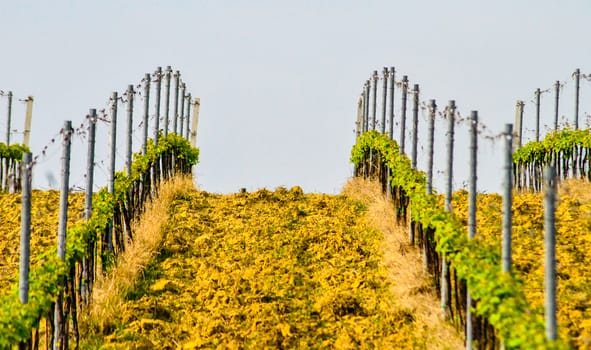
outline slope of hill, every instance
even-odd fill
[[[557,204],[556,219],[557,234],[556,241],[557,276],[557,316],[559,336],[575,348],[591,348],[591,268],[591,182],[571,179],[564,182],[559,186],[559,199]],[[544,210],[542,193],[515,192],[513,202],[513,226],[512,230],[513,260],[515,270],[524,283],[524,289],[528,300],[541,316],[544,312]],[[483,194],[478,196],[477,227],[477,239],[499,252],[501,243],[502,197],[496,194]],[[467,225],[467,191],[459,191],[453,195],[453,205],[455,214]]]
[[[20,194],[14,194],[0,193],[0,217],[2,221],[2,227],[0,243],[0,251],[2,255],[0,262],[0,293],[7,294],[13,284],[18,281],[20,241],[21,199]],[[57,247],[57,233],[59,214],[59,191],[47,191],[33,190],[31,204],[31,261],[32,265],[36,264],[41,254],[51,247]],[[83,219],[84,203],[84,193],[75,192],[69,195],[68,226]]]
[[[273,192],[267,190],[223,196],[194,190],[176,194],[167,210],[169,217],[162,231],[162,241],[133,290],[126,290],[124,297],[111,314],[87,322],[85,348],[269,348],[458,348],[462,344],[453,329],[437,330],[437,317],[430,316],[420,304],[431,302],[424,298],[413,303],[408,300],[422,292],[402,293],[416,287],[396,286],[395,277],[390,269],[398,266],[384,254],[404,254],[405,247],[393,249],[368,214],[376,208],[367,198],[342,195],[305,194],[296,186],[290,190],[280,188]],[[428,281],[419,279],[419,288],[428,289]],[[405,257],[407,265],[417,264],[417,259]],[[408,270],[420,271],[420,264]]]
[[[365,218],[369,224],[383,233],[382,249],[384,256],[383,262],[387,269],[388,277],[391,282],[390,289],[400,306],[411,311],[415,317],[415,336],[422,340],[428,349],[462,349],[465,343],[455,328],[441,317],[441,308],[431,277],[423,271],[421,254],[417,247],[408,245],[408,231],[406,227],[402,227],[396,222],[394,207],[391,201],[386,198],[382,191],[379,183],[358,178],[353,178],[344,186],[343,193],[353,199],[364,203],[367,207]]]

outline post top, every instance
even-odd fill
[[[402,81],[406,81],[404,82],[408,81],[408,76],[407,75],[403,75],[403,77]]]

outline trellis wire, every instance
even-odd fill
[[[58,229],[58,257],[63,260],[65,256],[66,243],[67,200],[70,189],[69,168],[70,147],[72,139],[79,136],[85,138],[88,132],[88,152],[86,181],[85,218],[90,218],[92,211],[92,195],[93,189],[95,130],[97,120],[108,122],[111,130],[111,138],[116,139],[117,105],[119,101],[128,103],[126,168],[130,168],[129,155],[133,118],[132,119],[134,94],[133,85],[129,85],[124,99],[118,97],[118,93],[114,92],[110,100],[111,107],[110,118],[106,117],[104,110],[98,116],[96,109],[91,109],[85,121],[78,128],[72,128],[71,121],[66,121],[62,130],[53,137],[49,144],[54,144],[59,134],[62,140],[62,173],[60,197],[60,213]],[[72,330],[76,344],[78,343],[77,309],[88,303],[96,273],[100,273],[91,257],[97,256],[96,246],[89,245],[84,259],[72,266],[68,280],[59,292],[53,313],[44,316],[48,321],[48,347],[61,350],[69,347],[69,336]],[[172,176],[179,171],[186,174],[191,172],[184,159],[174,160],[174,154],[166,151],[142,177],[134,182],[122,202],[116,202],[110,233],[102,237],[111,240],[115,254],[123,251],[125,242],[122,238],[124,234],[131,236],[130,228],[131,220],[139,216],[146,201],[155,194],[151,181],[147,181],[157,170],[159,175],[155,178],[156,184]],[[35,165],[47,158],[47,144],[38,156],[34,156],[29,164],[30,154],[24,153],[24,161],[7,158],[0,162],[2,168],[0,174],[9,174],[14,181],[12,191],[23,189],[23,212],[21,216],[23,229],[21,244],[27,244],[26,224],[28,216],[30,221],[30,208],[26,205],[27,199],[26,191],[30,191],[30,173]],[[23,272],[26,260],[21,256],[19,283],[19,298],[23,304],[28,301],[28,272]],[[108,173],[114,174],[114,158],[115,140],[111,140],[111,155]],[[144,93],[145,104],[149,104],[149,94],[150,74],[141,82],[146,83]],[[20,348],[30,348],[38,346],[39,338],[19,345]],[[148,123],[148,111],[140,125],[146,130]],[[39,332],[32,331],[31,338],[38,337]],[[186,126],[187,135],[181,135],[188,139],[190,127]],[[147,141],[143,141],[142,148],[145,153]],[[24,247],[20,253],[27,255],[27,251]],[[191,93],[185,97],[191,102]],[[2,184],[6,178],[1,177]],[[113,188],[112,182],[107,186]],[[194,112],[198,112],[198,104]],[[195,135],[197,130],[191,130]],[[78,299],[82,304],[76,304]],[[2,189],[9,189],[3,185]],[[141,83],[136,87],[141,88]]]
[[[491,141],[503,140],[505,150],[504,181],[505,185],[503,230],[502,269],[510,273],[511,259],[510,237],[511,225],[510,209],[513,189],[517,185],[513,180],[514,165],[513,160],[513,149],[522,145],[518,142],[523,139],[523,132],[518,132],[523,126],[523,104],[521,100],[516,111],[516,121],[518,134],[514,134],[512,124],[507,124],[504,132],[497,134],[491,134],[489,129],[483,124],[478,121],[478,115],[475,110],[470,114],[470,118],[463,118],[459,111],[455,111],[455,104],[448,106],[444,112],[437,112],[434,100],[430,106],[421,103],[421,108],[429,109],[430,121],[434,120],[436,115],[448,119],[448,125],[453,131],[453,125],[467,122],[470,127],[470,151],[471,157],[469,185],[469,238],[474,237],[476,229],[475,217],[476,207],[476,181],[477,135]],[[464,281],[458,281],[454,271],[450,267],[449,272],[450,276],[446,273],[444,256],[439,256],[439,261],[433,257],[434,251],[434,246],[429,235],[430,227],[416,227],[411,221],[409,229],[419,228],[419,238],[424,248],[424,259],[427,263],[429,271],[435,271],[434,276],[441,293],[442,305],[446,305],[446,300],[451,296],[456,300],[464,297],[464,301],[458,305],[450,301],[449,315],[456,323],[459,316],[459,323],[464,324],[467,337],[467,349],[471,349],[471,344],[478,344],[479,348],[494,347],[498,346],[498,341],[493,330],[486,320],[472,316],[469,310],[472,302]],[[384,182],[381,186],[394,195],[393,201],[403,207],[398,209],[399,214],[407,212],[408,198],[398,190],[384,185],[388,172],[384,165],[380,165],[380,153],[372,156],[366,156],[363,161],[355,170],[356,175],[362,175],[367,178],[377,178]],[[399,145],[403,154],[405,134],[404,106],[401,110],[400,132],[401,140]],[[536,89],[536,137],[539,138],[539,98],[545,91]],[[365,98],[362,93],[361,124],[368,123],[370,116],[366,109]],[[408,79],[404,79],[398,84],[403,88],[402,105],[405,106],[405,89],[408,85]],[[451,191],[446,191],[446,209],[451,210],[451,195]],[[454,282],[455,291],[450,291],[447,283],[451,278]],[[566,83],[557,82],[558,92],[564,87]],[[428,191],[433,187],[429,183],[432,176],[428,176]],[[406,214],[397,217],[407,218]],[[579,155],[584,153],[578,149]],[[451,177],[445,177],[448,182]],[[363,91],[367,88],[365,84]]]

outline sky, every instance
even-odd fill
[[[106,108],[112,91],[124,92],[128,84],[138,84],[145,74],[168,65],[180,71],[190,93],[201,100],[198,141],[201,154],[195,181],[204,190],[225,193],[299,184],[306,192],[338,193],[353,171],[348,157],[355,140],[356,104],[363,85],[373,70],[394,66],[398,77],[408,75],[411,84],[420,83],[421,101],[436,99],[440,108],[453,98],[463,116],[476,109],[492,136],[501,132],[505,124],[514,122],[516,100],[525,100],[525,139],[533,137],[534,118],[533,93],[536,88],[548,89],[558,80],[566,83],[561,92],[560,115],[571,121],[574,101],[572,73],[578,67],[584,75],[591,73],[591,45],[586,44],[591,7],[589,0],[476,1],[472,0],[429,1],[138,1],[3,1],[0,19],[2,54],[0,58],[0,90],[11,90],[17,99],[34,96],[31,148],[36,155],[49,146],[34,169],[34,186],[41,188],[59,187],[60,141],[52,142],[67,118],[79,127],[90,108]],[[502,144],[480,139],[479,191],[500,191]],[[466,127],[457,126],[454,162],[454,189],[466,186],[468,137]],[[96,187],[105,186],[108,160],[108,123],[98,124]],[[76,136],[73,141],[71,187],[84,188],[86,139]],[[441,190],[443,184],[445,127],[443,121],[436,122],[435,186]],[[24,121],[24,103],[16,101],[13,110],[13,140],[21,140]],[[425,169],[426,120],[423,112],[419,121],[419,168]],[[553,124],[553,91],[542,96],[542,125]],[[581,116],[591,112],[591,82],[581,82]],[[118,123],[117,169],[124,168],[124,123]],[[137,126],[143,112],[142,101],[136,101],[134,151],[140,148],[141,134]],[[4,139],[6,124],[6,98],[0,96],[0,137]],[[120,104],[119,120],[123,122],[125,106]],[[400,107],[400,91],[395,91],[396,105]],[[395,108],[396,121],[401,112]]]

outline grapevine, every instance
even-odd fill
[[[452,274],[456,274],[460,281],[464,280],[471,291],[473,299],[477,301],[475,309],[476,314],[485,318],[494,328],[495,333],[498,334],[507,348],[566,348],[563,342],[548,342],[545,337],[543,319],[530,305],[525,295],[522,280],[512,275],[502,272],[500,266],[500,253],[493,243],[485,244],[477,240],[468,241],[463,222],[455,215],[445,211],[437,201],[437,196],[426,194],[426,185],[424,173],[410,167],[410,161],[406,155],[399,155],[397,144],[386,136],[373,130],[360,136],[352,150],[351,159],[356,168],[356,175],[378,176],[384,185],[386,170],[390,169],[390,182],[392,186],[397,207],[404,212],[407,205],[410,209],[412,222],[418,223],[420,232],[433,231],[436,251],[440,255],[444,254],[451,263]],[[422,241],[428,241],[429,237],[420,237]],[[436,281],[438,271],[434,269]],[[461,308],[455,312],[461,313]]]
[[[320,348],[416,348],[420,342],[412,336],[415,331],[413,312],[397,307],[389,291],[380,245],[383,238],[381,232],[369,227],[362,219],[364,206],[345,197],[303,193],[299,186],[288,190],[281,187],[274,192],[266,190],[224,196],[195,191],[179,195],[169,209],[171,216],[165,230],[159,255],[146,270],[145,277],[136,291],[130,293],[117,318],[111,320],[101,346],[108,349],[123,349],[139,343],[152,348]]]
[[[110,194],[103,188],[93,196],[93,210],[91,218],[69,227],[67,234],[65,263],[57,258],[55,247],[49,247],[33,259],[39,261],[30,272],[29,304],[22,305],[19,301],[16,286],[13,292],[0,296],[0,347],[6,347],[30,339],[33,329],[38,328],[41,318],[52,319],[49,314],[59,292],[65,288],[69,291],[67,298],[69,305],[76,305],[75,300],[81,297],[77,270],[85,259],[89,259],[86,265],[89,269],[97,263],[96,259],[101,258],[104,272],[108,270],[110,261],[114,260],[114,254],[124,249],[125,240],[131,237],[131,233],[124,228],[129,226],[130,221],[140,213],[151,192],[150,176],[153,171],[164,179],[173,176],[175,172],[188,173],[193,165],[198,162],[199,149],[192,148],[187,140],[175,134],[169,134],[156,145],[150,139],[146,154],[135,153],[131,176],[127,177],[123,172],[117,173],[115,179],[115,194]],[[102,250],[99,255],[97,248],[103,245],[108,226],[112,223],[114,227],[114,237],[118,248],[113,253]],[[89,280],[81,282],[91,284],[94,274],[89,273]],[[77,323],[74,316],[71,327],[76,331]],[[172,159],[176,161],[172,167]]]

